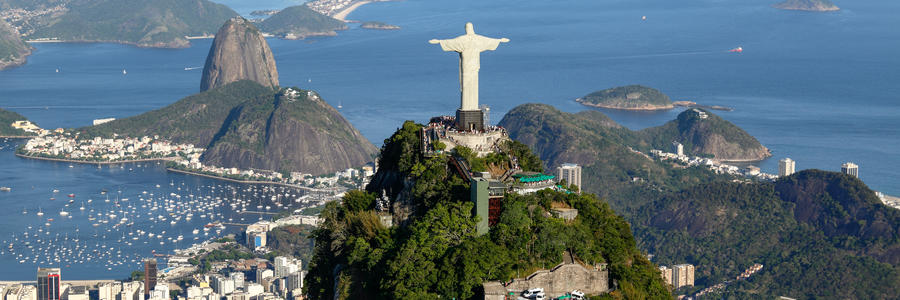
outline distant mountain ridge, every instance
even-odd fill
[[[733,161],[751,161],[760,160],[770,156],[769,151],[754,138],[740,128],[716,115],[701,109],[692,109],[682,112],[676,119],[663,125],[638,131],[632,131],[619,125],[601,112],[590,110],[572,114],[562,112],[552,106],[540,104],[525,104],[514,108],[498,123],[509,130],[511,137],[537,148],[537,152],[553,167],[563,162],[577,162],[584,161],[583,157],[591,157],[594,152],[580,147],[586,144],[614,145],[648,151],[652,149],[660,149],[671,153],[672,142],[681,142],[685,147],[686,153],[692,155],[708,155],[720,160]]]
[[[197,36],[213,34],[223,22],[238,14],[226,6],[205,0],[74,0],[66,3],[62,12],[42,16],[26,24],[32,32],[27,34],[27,39],[56,38],[63,41],[92,42],[111,42],[132,44],[143,47],[187,47],[190,43],[184,36]]]
[[[304,5],[299,5],[286,8],[267,18],[258,24],[259,28],[265,32],[283,38],[298,39],[313,36],[332,36],[337,34],[336,31],[348,29],[346,24],[341,21],[317,12]]]
[[[262,34],[252,23],[241,17],[235,17],[225,22],[218,31],[209,51],[202,74],[200,89],[204,91],[231,83],[240,80],[251,80],[268,87],[275,87],[279,86],[277,67],[271,50]]]

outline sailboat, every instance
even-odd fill
[[[127,75],[127,73],[126,69],[123,69],[122,71],[123,75]]]
[[[342,101],[339,101],[339,103],[337,107],[338,109],[342,109],[343,105],[342,107]]]

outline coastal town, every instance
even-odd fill
[[[340,194],[349,189],[356,189],[364,187],[368,179],[375,171],[375,164],[371,163],[357,168],[350,168],[330,174],[314,174],[298,172],[282,172],[270,170],[246,169],[208,165],[201,162],[201,157],[205,149],[189,144],[178,144],[162,139],[157,135],[136,138],[113,134],[111,138],[96,137],[90,138],[81,138],[77,132],[63,129],[49,130],[40,129],[29,122],[23,123],[16,122],[13,126],[39,135],[28,140],[17,152],[20,157],[68,162],[73,163],[100,164],[123,163],[149,161],[166,161],[169,171],[185,173],[246,183],[277,184],[303,189],[312,189]]]

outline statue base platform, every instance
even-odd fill
[[[456,115],[456,126],[457,130],[464,131],[484,131],[484,116],[482,110],[457,110]]]

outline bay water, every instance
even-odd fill
[[[569,113],[588,109],[573,100],[596,90],[630,84],[640,84],[659,89],[673,99],[733,107],[733,112],[713,112],[743,128],[773,151],[774,157],[756,164],[767,172],[776,173],[778,159],[789,157],[797,161],[797,169],[815,168],[836,171],[848,160],[860,165],[860,178],[875,190],[900,196],[900,57],[895,53],[900,47],[900,1],[836,1],[843,10],[824,14],[771,9],[772,1],[575,1],[483,1],[409,0],[366,4],[349,15],[351,20],[380,21],[403,27],[394,31],[366,30],[353,23],[337,36],[293,41],[268,39],[277,62],[281,85],[315,90],[333,106],[342,105],[341,113],[377,146],[407,119],[425,123],[432,115],[452,114],[459,105],[458,56],[426,43],[430,38],[447,39],[463,34],[465,22],[474,22],[476,34],[511,39],[495,51],[482,53],[480,101],[492,107],[491,122],[499,122],[505,112],[522,103],[547,103]],[[162,107],[199,91],[200,74],[211,40],[195,40],[188,49],[147,49],[115,44],[41,43],[25,66],[0,72],[0,107],[18,112],[45,128],[88,126],[93,119],[131,116]],[[8,208],[0,227],[0,241],[43,223],[21,211],[42,208],[56,214],[60,207],[47,204],[52,187],[66,187],[64,192],[95,197],[99,188],[130,184],[125,191],[135,193],[180,181],[192,186],[218,185],[213,181],[168,173],[154,166],[130,166],[131,171],[19,159],[7,148],[0,151],[0,185],[13,187],[13,192],[0,195],[0,204]],[[602,111],[632,130],[660,125],[676,117],[680,109],[661,112]],[[67,278],[120,278],[139,268],[137,264],[112,268],[73,268]],[[272,0],[256,6],[243,1],[224,1],[244,15],[257,8],[274,8],[292,1]],[[0,267],[31,274],[37,265],[0,254]],[[20,272],[0,272],[0,279],[23,279]],[[744,53],[728,53],[734,47],[743,47]],[[144,256],[151,250],[142,248],[137,255]],[[154,249],[163,252],[172,248],[168,245]],[[185,225],[181,232],[197,227]]]

